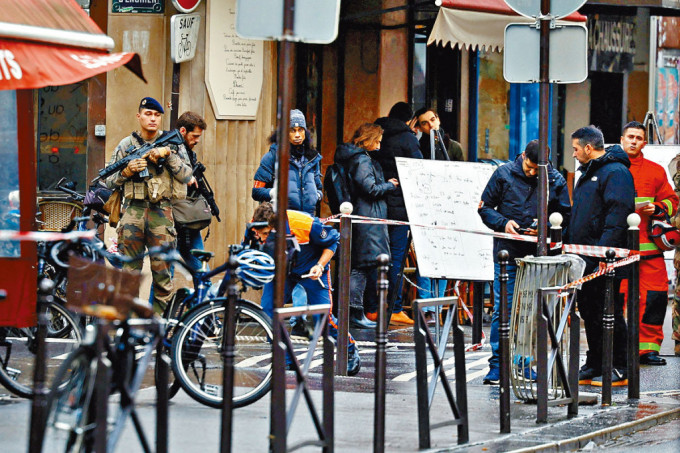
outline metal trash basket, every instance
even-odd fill
[[[581,258],[575,255],[558,255],[560,256],[527,257],[516,260],[518,266],[513,297],[510,324],[510,360],[511,368],[510,379],[514,394],[521,401],[537,401],[536,366],[536,317],[538,305],[537,292],[539,288],[554,287],[561,287],[582,276],[585,264]],[[546,301],[552,325],[557,326],[565,308],[566,298],[549,294]],[[557,361],[554,361],[548,384],[548,397],[552,400],[566,396],[557,371]],[[562,335],[560,342],[560,349],[564,363],[568,363],[569,335]]]

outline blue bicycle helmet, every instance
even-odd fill
[[[239,266],[236,271],[236,274],[246,286],[257,289],[261,288],[274,279],[275,273],[275,266],[274,259],[269,255],[260,251],[250,249],[246,249],[237,254],[237,259]]]

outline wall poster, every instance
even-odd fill
[[[235,30],[236,8],[236,0],[211,0],[207,4],[206,20],[207,24],[206,76],[206,83],[215,114],[217,119],[252,120],[256,118],[263,80],[264,57],[262,40],[248,40],[238,37]]]

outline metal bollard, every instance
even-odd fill
[[[163,338],[161,338],[156,349],[156,358],[158,370],[158,379],[156,383],[157,398],[156,409],[156,453],[167,453],[168,449],[168,435],[169,431],[168,422],[169,381],[170,360],[163,345]],[[163,335],[164,331],[162,328],[158,334]]]
[[[612,395],[613,346],[614,332],[614,277],[615,273],[614,269],[609,269],[605,275],[606,283],[606,288],[602,324],[602,405],[611,405]],[[605,253],[607,266],[611,264],[615,261],[615,252],[610,249]]]
[[[338,307],[337,311],[338,327],[338,338],[347,338],[349,327],[349,310],[350,288],[352,226],[351,218],[343,216],[340,220],[340,232],[339,253],[337,262],[338,270],[338,280],[337,284],[338,292]],[[348,347],[346,342],[342,341],[337,341],[337,350],[335,374],[339,376],[347,376]],[[340,207],[341,213],[348,215],[352,213],[353,207],[351,203],[347,202],[343,202]]]
[[[226,453],[231,452],[232,442],[232,423],[235,347],[235,304],[238,298],[239,290],[235,276],[235,271],[238,265],[235,255],[230,255],[229,259],[230,279],[227,289],[227,299],[224,303],[224,311],[222,344],[223,374],[222,384],[223,388],[223,396],[221,420],[221,430],[220,453]]]
[[[555,212],[550,215],[549,220],[551,225],[550,232],[550,242],[549,255],[558,255],[562,254],[562,226],[563,218],[560,213]]]
[[[497,256],[500,267],[500,314],[499,337],[500,369],[500,433],[511,433],[510,404],[510,347],[509,332],[510,334],[507,285],[509,277],[507,269],[509,254],[506,250],[500,250]]]
[[[627,353],[628,399],[640,399],[639,362],[639,268],[640,264],[637,260],[630,265],[628,284],[627,318],[628,338]],[[629,226],[628,235],[628,248],[632,251],[639,251],[639,225],[641,221],[639,214],[633,213],[628,216],[627,221]]]
[[[472,343],[477,344],[481,343],[482,337],[482,332],[484,296],[484,290],[486,282],[473,282],[473,310],[472,333]],[[492,290],[490,294],[494,294]]]
[[[47,335],[48,317],[46,312],[39,310],[37,322],[36,343],[37,347],[33,380],[34,388],[34,395],[31,407],[30,432],[29,441],[29,453],[39,453],[42,449],[42,428],[46,415],[48,390],[45,380],[45,342]],[[52,292],[55,286],[54,282],[48,279],[41,279],[39,286],[39,297],[43,300],[48,301],[52,299]]]
[[[387,334],[387,298],[389,282],[388,278],[389,262],[389,256],[386,254],[380,254],[377,259],[378,265],[378,281],[379,301],[376,330],[375,388],[374,421],[374,436],[373,451],[376,453],[383,453],[385,448],[385,420],[386,398],[386,356]]]

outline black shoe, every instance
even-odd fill
[[[652,351],[647,353],[640,355],[639,360],[640,360],[640,365],[663,366],[667,364],[666,360],[660,357],[657,351]]]
[[[376,323],[366,318],[364,314],[363,309],[357,308],[350,308],[350,327],[361,329],[376,329]]]
[[[312,335],[310,331],[310,326],[308,326],[304,319],[298,316],[292,326],[291,332],[291,336],[296,336],[306,338],[311,338]]]
[[[586,365],[584,365],[579,371],[579,384],[584,385],[591,384],[592,379],[598,376],[601,376],[602,372]]]
[[[348,376],[355,376],[360,371],[361,365],[361,360],[359,356],[358,348],[355,345],[354,352],[348,354],[348,358],[347,371]]]
[[[612,371],[612,387],[624,386],[628,386],[627,374],[626,370],[621,370],[614,368]],[[603,387],[603,376],[597,376],[592,379],[591,385],[597,387]]]

